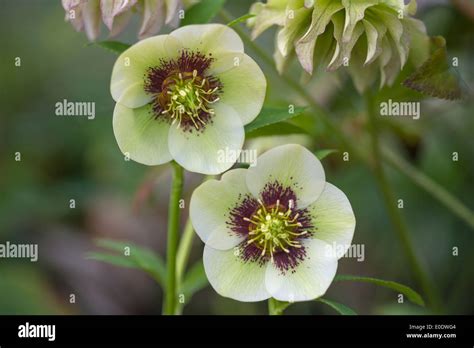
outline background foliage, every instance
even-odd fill
[[[64,20],[64,12],[59,2],[18,0],[14,1],[0,0],[0,30],[2,37],[0,78],[0,242],[39,243],[39,261],[34,263],[0,259],[0,314],[32,313],[151,314],[160,312],[161,289],[151,278],[131,266],[126,269],[95,261],[91,251],[98,250],[93,240],[100,238],[126,240],[164,254],[169,176],[169,167],[150,168],[131,162],[125,162],[115,142],[111,122],[114,103],[109,93],[110,74],[116,56],[100,47],[88,44],[83,33],[76,33]],[[384,144],[426,175],[445,188],[472,210],[474,206],[474,138],[473,101],[453,102],[428,99],[423,102],[421,120],[385,119],[381,131]],[[471,295],[474,282],[473,228],[400,173],[390,168],[389,176],[398,197],[406,202],[402,213],[407,221],[415,247],[442,297],[443,310],[447,313],[474,314],[474,300]],[[341,259],[338,273],[367,275],[398,281],[418,289],[387,215],[372,174],[365,164],[353,157],[349,162],[343,162],[341,152],[334,152],[324,159],[328,180],[342,189],[351,200],[358,222],[354,243],[365,244],[365,260]],[[328,110],[330,116],[348,137],[365,147],[364,102],[345,75],[322,74],[313,81],[299,84]],[[443,35],[447,41],[449,55],[459,57],[459,74],[468,86],[474,82],[473,19],[448,1],[434,5],[422,8],[419,15],[426,24],[430,35]],[[343,303],[363,314],[395,314],[426,313],[430,311],[408,303],[398,304],[396,294],[368,283],[334,282],[326,297]],[[251,304],[241,303],[219,297],[209,286],[196,293],[183,312],[198,314],[266,314],[266,303]],[[302,140],[313,150],[334,148],[334,135],[308,111],[290,120],[292,133],[310,133],[312,137]],[[275,75],[255,53],[249,50],[249,54],[261,63],[270,82],[266,104],[274,108],[287,107],[288,103],[304,106],[305,102]],[[54,116],[55,103],[64,99],[71,101],[95,101],[97,118],[91,119]],[[305,314],[334,314],[331,308],[315,302],[293,305],[286,312]],[[417,95],[398,84],[382,91],[381,99],[413,100]],[[251,1],[229,0],[225,8],[236,18],[248,12]],[[193,189],[203,179],[198,175],[187,174],[185,192],[187,202]],[[274,32],[270,31],[257,41],[258,47],[272,53]],[[117,40],[133,44],[136,32],[136,23]],[[194,241],[191,264],[202,256],[202,242]],[[289,72],[297,81],[300,77],[300,68],[294,64]],[[149,267],[154,258],[145,257],[135,261]],[[254,131],[252,142],[259,135],[265,135],[265,127]],[[459,152],[459,162],[451,161],[453,151]],[[14,67],[14,57],[21,57],[21,67]],[[69,209],[69,199],[76,199],[76,209]],[[22,156],[22,162],[13,161],[17,150]],[[76,304],[69,303],[69,294],[76,294]],[[453,246],[459,247],[459,256],[452,257]],[[216,21],[227,22],[217,15]]]

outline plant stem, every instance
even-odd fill
[[[268,309],[269,315],[282,315],[283,313],[284,307],[283,309],[280,305],[280,302],[274,299],[275,298],[272,298],[268,299]]]
[[[394,192],[390,185],[385,173],[382,162],[381,148],[380,146],[377,117],[374,108],[374,99],[370,92],[366,96],[368,119],[368,123],[371,139],[371,143],[374,161],[373,165],[373,169],[376,180],[383,197],[390,218],[410,264],[417,281],[423,290],[431,305],[437,310],[439,310],[439,300],[435,290],[431,281],[424,269],[419,259],[413,246],[407,226],[396,204],[396,200]]]
[[[440,202],[455,215],[466,222],[474,230],[474,213],[468,208],[458,199],[449,192],[443,187],[427,176],[423,173],[419,171],[404,159],[388,149],[383,149],[382,152],[387,163],[408,177],[417,185],[429,193]]]
[[[195,235],[192,223],[188,217],[181,239],[178,249],[177,256],[177,265],[176,272],[178,287],[179,288],[185,273],[186,268],[189,258],[190,251],[191,251]],[[214,175],[208,175],[204,177],[203,182],[214,178]]]
[[[182,235],[177,254],[177,259],[176,274],[178,286],[181,284],[189,257],[192,246],[194,239],[194,230],[190,219],[188,218]]]
[[[176,257],[178,245],[179,233],[180,210],[179,203],[182,193],[184,178],[183,168],[175,162],[172,162],[173,174],[169,203],[168,218],[167,249],[167,277],[165,299],[163,313],[169,315],[175,314],[177,296],[176,277]]]

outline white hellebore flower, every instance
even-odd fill
[[[114,66],[111,81],[111,93],[116,103],[113,122],[115,136],[122,152],[136,162],[148,165],[159,165],[173,160],[189,171],[207,174],[218,174],[230,168],[234,163],[221,160],[219,153],[224,148],[237,154],[242,148],[244,140],[244,126],[256,118],[262,107],[266,91],[266,80],[259,66],[245,53],[242,41],[235,31],[222,24],[183,26],[167,35],[156,36],[139,42],[121,54]]]
[[[190,216],[195,230],[205,244],[203,261],[206,273],[211,285],[220,295],[244,302],[261,301],[272,297],[281,301],[306,301],[320,297],[326,292],[336,273],[340,250],[347,251],[351,243],[355,227],[355,219],[350,203],[343,192],[325,180],[324,170],[319,160],[308,150],[300,145],[291,144],[279,146],[266,152],[258,158],[257,165],[248,169],[235,169],[224,174],[220,181],[211,180],[204,183],[194,191],[190,205]]]

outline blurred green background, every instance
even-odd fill
[[[0,314],[160,314],[162,294],[159,286],[140,271],[121,268],[86,259],[86,253],[95,249],[94,238],[107,238],[132,241],[164,255],[169,174],[167,166],[152,168],[125,161],[116,144],[112,129],[112,114],[114,103],[109,92],[109,80],[116,55],[88,43],[84,33],[76,33],[70,24],[64,21],[64,10],[58,1],[0,0],[0,31],[2,47],[0,53],[0,242],[39,243],[39,260],[35,263],[10,259],[0,259]],[[423,103],[421,120],[415,121],[409,119],[384,121],[384,142],[458,198],[472,210],[474,206],[474,126],[472,101],[455,102],[427,99]],[[441,294],[445,313],[474,315],[474,231],[429,195],[397,172],[388,171],[398,198],[405,200],[403,212],[416,248]],[[370,170],[356,159],[344,163],[337,153],[324,160],[328,180],[341,188],[351,200],[357,220],[354,243],[365,245],[365,261],[348,258],[340,260],[339,273],[371,276],[398,281],[418,289],[409,266],[387,216],[385,208]],[[443,35],[447,39],[449,55],[459,57],[459,75],[471,87],[474,81],[474,18],[448,1],[420,1],[419,17],[427,24],[429,35]],[[325,106],[349,135],[359,139],[363,125],[363,103],[348,78],[323,73],[304,86]],[[326,297],[348,305],[361,314],[401,314],[430,313],[425,309],[397,302],[397,293],[370,285],[341,282],[332,285]],[[266,314],[266,303],[241,303],[219,297],[209,286],[195,294],[183,313],[191,314]],[[96,102],[96,119],[55,116],[55,104],[63,100]],[[276,80],[268,69],[264,69],[269,79],[268,105],[305,104]],[[314,137],[302,139],[314,150],[331,146],[331,135],[308,114],[293,122],[307,123],[313,119]],[[286,312],[304,314],[335,314],[332,310],[319,303],[299,303]],[[235,18],[247,13],[252,1],[229,0],[226,7]],[[136,42],[138,18],[117,40],[130,43]],[[186,174],[186,201],[203,178],[198,175]],[[273,31],[268,31],[256,42],[269,53],[273,52]],[[197,261],[202,255],[202,242],[196,238],[190,261]],[[452,152],[459,152],[459,162],[451,161]],[[298,78],[301,70],[295,64],[291,70]],[[15,67],[15,57],[21,57],[21,67]],[[76,200],[76,208],[69,209],[70,199]],[[454,258],[451,250],[456,246],[460,254]],[[21,161],[15,161],[15,152],[21,152]],[[402,86],[385,92],[388,97]],[[71,294],[75,295],[75,303],[70,303]],[[263,145],[253,140],[253,146]]]

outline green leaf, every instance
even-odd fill
[[[454,70],[449,64],[445,39],[440,36],[432,38],[432,42],[435,48],[429,59],[424,63],[403,82],[403,85],[426,95],[443,99],[454,100],[462,98],[463,93],[459,79]]]
[[[152,277],[161,285],[165,284],[166,274],[166,269],[163,260],[151,250],[141,247],[125,241],[120,241],[101,239],[96,241],[98,246],[108,250],[115,252],[115,254],[96,252],[88,253],[87,258],[112,264],[118,266],[130,268],[140,269],[146,272]],[[124,252],[129,250],[130,251],[129,255]]]
[[[357,313],[353,310],[345,305],[329,300],[323,298],[319,298],[315,300],[322,303],[323,303],[331,307],[335,310],[342,315],[357,315]]]
[[[189,8],[186,12],[184,18],[181,22],[181,26],[193,24],[202,24],[210,22],[218,13],[222,8],[227,0],[203,0]]]
[[[417,292],[405,285],[392,281],[383,280],[375,278],[349,275],[336,275],[334,281],[351,281],[371,283],[380,286],[384,287],[389,288],[405,295],[412,302],[421,306],[425,305],[424,301],[420,295]]]
[[[271,298],[268,300],[269,306],[269,313],[272,315],[282,315],[285,309],[289,307],[292,303],[288,302],[280,301],[273,298]]]
[[[189,271],[185,275],[183,282],[181,286],[181,292],[184,294],[188,301],[191,296],[200,290],[204,288],[209,284],[207,278],[202,261],[198,261],[197,263],[193,265]]]
[[[247,14],[246,14],[233,20],[227,24],[230,27],[242,22],[246,22],[245,21],[256,16],[255,14],[249,14],[251,13]]]
[[[288,120],[299,115],[305,111],[305,108],[299,107],[296,107],[291,114],[287,108],[263,108],[262,110],[255,120],[245,126],[245,132],[248,133],[255,131],[257,129],[274,124]]]
[[[120,54],[130,47],[131,45],[124,43],[116,41],[103,41],[99,42],[93,42],[88,44],[88,46],[95,45],[103,48],[117,54]]]
[[[90,252],[86,254],[86,258],[92,260],[99,261],[111,264],[116,266],[128,268],[137,268],[135,262],[129,258],[120,255],[116,255],[97,252]]]
[[[268,136],[280,135],[301,134],[308,134],[305,130],[300,127],[290,123],[286,122],[279,122],[281,123],[272,124],[255,130],[250,132],[246,135],[246,139]]]
[[[325,158],[331,154],[339,152],[337,151],[339,150],[331,149],[325,149],[323,150],[319,150],[314,153],[319,160],[321,160]]]

